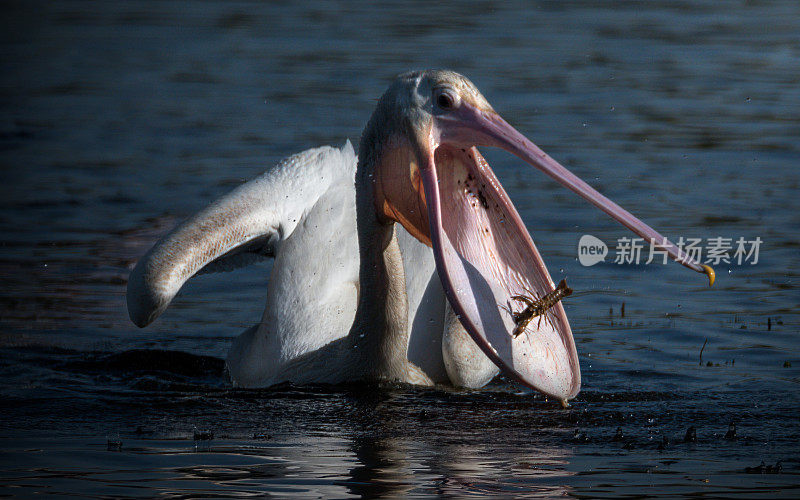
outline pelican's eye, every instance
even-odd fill
[[[451,110],[459,106],[459,97],[452,89],[444,88],[438,88],[434,90],[434,100],[438,108],[445,111]]]

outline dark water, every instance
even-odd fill
[[[798,310],[800,203],[800,5],[796,2],[663,2],[608,4],[604,2],[393,3],[367,10],[351,3],[3,3],[0,34],[0,458],[0,495],[137,496],[353,495],[684,496],[800,496],[800,316]],[[709,290],[700,277],[677,265],[579,265],[576,246],[582,234],[593,234],[612,246],[627,231],[585,203],[503,152],[485,152],[527,223],[555,279],[565,276],[576,290],[613,290],[575,298],[566,305],[579,349],[584,389],[568,411],[500,379],[482,391],[396,387],[281,387],[257,392],[231,389],[222,362],[232,338],[261,317],[269,265],[194,280],[155,325],[139,331],[128,321],[123,298],[127,274],[138,256],[175,223],[285,156],[312,146],[355,139],[393,74],[423,67],[449,67],[469,76],[508,121],[597,188],[671,237],[763,239],[757,265],[717,264],[718,283]],[[732,422],[737,435],[724,438]]]

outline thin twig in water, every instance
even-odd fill
[[[707,338],[706,338],[702,347],[700,351],[699,357],[700,361],[701,366],[702,364],[702,354],[705,347],[707,343]]]

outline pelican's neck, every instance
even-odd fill
[[[366,141],[362,140],[356,176],[356,216],[360,256],[359,289],[359,301],[353,328],[350,333],[351,342],[369,378],[385,380],[403,380],[407,378],[409,365],[407,359],[408,334],[407,315],[408,308],[402,259],[394,230],[394,222],[379,219],[375,204],[374,172],[376,163],[375,150],[364,150]]]

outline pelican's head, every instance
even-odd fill
[[[684,266],[713,277],[711,269],[690,259],[656,231],[608,199],[561,166],[501,118],[469,79],[450,71],[409,72],[398,77],[382,97],[365,130],[360,147],[359,168],[370,178],[374,191],[375,208],[380,220],[400,222],[411,234],[432,247],[440,277],[449,301],[466,329],[488,357],[509,374],[529,386],[564,401],[574,396],[580,388],[580,372],[573,339],[562,305],[557,303],[540,321],[532,321],[523,334],[513,338],[514,318],[508,310],[519,311],[524,305],[510,297],[517,295],[533,295],[532,301],[554,289],[554,284],[515,208],[476,146],[500,147],[528,163],[580,195],[649,242],[653,240]]]
[[[449,135],[446,143],[442,144],[442,132],[454,133],[454,113],[464,105],[496,115],[488,102],[469,79],[457,73],[445,70],[430,70],[399,75],[380,99],[361,139],[359,165],[366,165],[375,185],[377,210],[379,214],[404,225],[411,233],[426,244],[431,245],[424,193],[422,189],[420,170],[432,167],[431,162],[440,146],[456,146],[462,143],[465,149],[473,146],[467,133],[466,141],[457,141]]]

